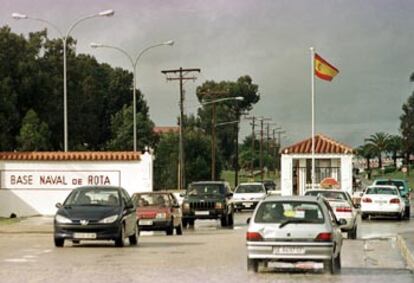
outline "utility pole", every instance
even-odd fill
[[[251,172],[252,177],[254,178],[254,169],[255,145],[255,132],[256,120],[256,116],[251,116],[253,117],[246,117],[247,120],[251,120],[252,132],[252,149]]]
[[[260,123],[260,167],[261,181],[265,180],[264,179],[263,164],[263,141],[264,129],[263,131],[264,125],[264,121],[272,120],[270,118],[266,118],[262,117],[259,119]]]
[[[179,140],[179,186],[180,190],[185,190],[185,176],[184,155],[183,132],[184,124],[183,126],[184,106],[184,99],[183,80],[191,80],[195,81],[197,78],[194,76],[187,76],[187,74],[194,72],[200,73],[201,70],[199,68],[195,68],[183,69],[181,66],[179,69],[167,70],[160,71],[167,76],[168,81],[176,80],[180,80],[180,112],[179,127],[180,125]],[[168,77],[168,74],[179,74],[175,77]]]
[[[212,103],[211,122],[211,180],[215,182],[216,176],[216,145],[216,103]],[[218,96],[229,95],[229,92],[225,91],[209,91],[201,93],[204,96],[202,97],[206,96],[212,99],[212,100]]]
[[[287,131],[282,130],[279,128],[280,129],[275,129],[277,130],[278,138],[278,147],[280,151],[281,149],[281,134],[285,133]],[[280,157],[279,159],[279,171],[280,169]]]

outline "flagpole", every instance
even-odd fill
[[[312,107],[311,113],[312,117],[311,118],[311,128],[312,134],[311,132],[312,137],[311,152],[312,167],[311,174],[311,188],[313,188],[315,183],[315,76],[314,72],[315,72],[314,60],[315,54],[315,49],[314,47],[310,47],[311,55],[311,109]]]

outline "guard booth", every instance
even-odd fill
[[[340,188],[347,191],[352,195],[352,167],[353,149],[326,136],[320,134],[315,136],[315,176],[316,188],[324,178],[333,178],[339,182]],[[311,188],[312,152],[312,138],[310,138],[286,147],[281,150],[281,191],[282,195],[303,195],[307,189]]]
[[[19,216],[46,215],[52,215],[56,212],[55,204],[64,201],[67,196],[75,187],[95,185],[120,186],[126,189],[129,193],[151,191],[153,190],[153,157],[151,153],[127,152],[0,152],[0,217],[8,217],[12,214]]]

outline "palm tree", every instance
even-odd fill
[[[394,162],[394,166],[397,167],[397,160],[398,156],[402,153],[403,149],[403,141],[401,136],[397,135],[391,135],[390,137],[389,135],[389,140],[388,151],[392,153],[392,157]]]
[[[356,149],[356,154],[361,157],[365,158],[366,160],[367,168],[365,169],[369,172],[371,168],[370,167],[370,160],[376,155],[375,152],[374,148],[369,144],[365,144],[360,146]]]
[[[378,157],[379,163],[379,168],[382,168],[382,153],[386,152],[389,146],[389,135],[385,133],[381,132],[370,135],[370,137],[365,140],[366,144],[371,146],[374,151],[376,156]]]

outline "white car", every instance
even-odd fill
[[[235,210],[250,209],[254,209],[258,203],[262,200],[267,197],[266,189],[263,183],[255,182],[250,183],[241,183],[234,191],[232,200]]]
[[[347,232],[348,239],[357,239],[357,228],[359,209],[354,205],[350,196],[347,192],[342,190],[336,189],[313,189],[306,191],[305,196],[316,196],[320,195],[326,198],[332,208],[337,219],[345,219],[347,222],[347,224],[342,226],[341,228],[343,232]]]
[[[403,199],[400,194],[399,190],[395,186],[383,185],[376,185],[367,187],[362,196],[361,201],[361,215],[362,219],[366,219],[370,216],[396,216],[399,220],[403,219],[405,211],[405,204]]]

